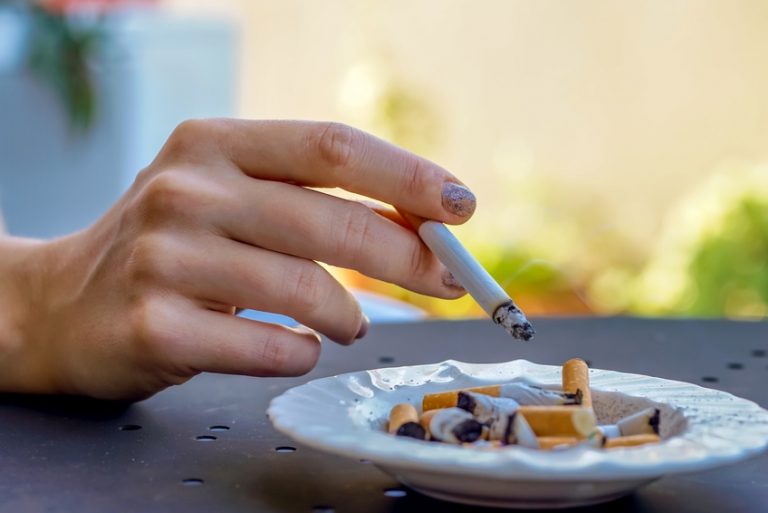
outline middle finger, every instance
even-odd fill
[[[363,204],[335,197],[321,192],[283,183],[243,177],[236,182],[238,192],[219,222],[226,235],[238,241],[307,259],[320,261],[336,266],[354,269],[373,278],[397,284],[416,292],[444,298],[456,298],[464,294],[464,290],[456,286],[449,272],[414,232],[378,214]]]

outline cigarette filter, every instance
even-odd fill
[[[437,410],[432,410],[427,412],[422,415],[421,424],[427,431],[433,439],[449,443],[454,443],[458,444],[466,442],[473,442],[479,439],[482,433],[482,424],[473,418],[471,414],[459,408],[454,407]]]
[[[459,392],[466,391],[498,397],[500,392],[500,385],[490,385],[492,386],[479,387],[450,391],[432,394],[427,394],[423,397],[422,404],[422,411],[426,412],[430,410],[437,409],[455,407],[457,404]]]
[[[571,394],[577,394],[581,393],[581,404],[586,407],[591,407],[592,403],[591,394],[589,386],[589,369],[585,361],[579,358],[574,358],[564,363],[562,371],[563,392]]]
[[[662,440],[657,434],[641,434],[637,435],[622,436],[615,438],[605,438],[603,446],[607,449],[613,448],[637,446],[641,445],[658,443]]]
[[[416,409],[413,405],[406,403],[402,403],[394,406],[391,411],[389,420],[388,431],[392,434],[414,438],[422,440],[426,439],[426,430],[420,425],[418,413]]]
[[[593,410],[582,406],[521,406],[517,412],[524,416],[537,436],[573,436],[581,438],[586,438],[598,428]]]
[[[516,400],[500,397],[494,397],[483,394],[462,391],[458,393],[457,407],[469,412],[480,422],[484,424],[491,424],[496,420],[503,416],[507,416],[517,410],[519,404]]]

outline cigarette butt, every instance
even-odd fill
[[[660,418],[660,409],[651,407],[624,418],[616,422],[622,436],[636,435],[641,434],[659,434]]]
[[[502,441],[508,444],[514,444],[533,449],[538,449],[539,445],[535,434],[531,427],[526,420],[524,416],[515,412],[509,416],[507,431]]]
[[[423,414],[420,421],[421,425],[429,434],[431,438],[443,442],[459,444],[465,442],[473,442],[479,439],[482,434],[482,424],[473,418],[471,414],[456,407],[437,410],[431,410]]]
[[[388,429],[389,433],[395,434],[402,425],[410,422],[419,423],[419,416],[417,410],[413,405],[406,403],[396,404],[390,411]]]
[[[517,410],[519,404],[516,400],[500,397],[494,397],[484,394],[479,394],[472,392],[460,391],[458,394],[457,407],[469,412],[480,422],[486,424],[491,424],[501,416],[510,414]]]
[[[552,405],[581,404],[581,394],[570,394],[558,391],[550,390],[537,386],[520,382],[512,382],[500,385],[499,397],[509,398],[514,400],[521,404],[530,405]]]
[[[565,447],[574,445],[580,442],[580,438],[569,436],[542,436],[537,438],[540,449],[549,450],[560,447]]]
[[[623,436],[615,438],[608,438],[604,439],[604,448],[608,449],[622,447],[628,447],[658,443],[662,440],[657,434],[640,434],[636,435]]]
[[[598,428],[593,410],[582,406],[521,406],[518,411],[527,421],[537,436],[573,436],[581,438],[586,438]]]
[[[493,385],[491,386],[479,387],[455,390],[432,394],[428,394],[423,397],[422,406],[422,411],[426,412],[430,410],[454,407],[457,405],[459,392],[466,391],[498,397],[500,393],[500,385]]]
[[[589,386],[589,369],[585,361],[579,358],[575,358],[567,361],[563,364],[562,373],[563,392],[570,394],[581,395],[581,405],[585,407],[591,407],[592,403],[591,394]]]

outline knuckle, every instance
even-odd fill
[[[309,262],[308,263],[300,265],[294,270],[286,281],[288,288],[287,299],[292,303],[293,307],[301,311],[313,312],[322,305],[326,298],[327,294],[323,286],[324,277],[322,269],[316,264]]]
[[[258,367],[266,370],[271,374],[281,374],[289,365],[291,359],[289,351],[277,330],[269,330],[263,338],[259,347],[258,358]]]
[[[174,345],[176,341],[162,313],[163,308],[161,299],[150,296],[143,296],[134,303],[130,316],[133,334],[134,346],[137,355],[149,361],[157,362],[162,360],[168,352],[168,348]]]
[[[319,124],[311,138],[316,152],[319,156],[321,161],[333,168],[347,168],[352,160],[354,151],[359,138],[356,130],[349,126],[341,123],[333,122]]]
[[[403,170],[400,177],[400,190],[410,197],[418,197],[423,194],[427,187],[427,182],[431,176],[430,169],[423,160],[417,157],[408,155]]]
[[[341,225],[339,230],[340,236],[338,240],[337,254],[346,256],[352,266],[359,261],[366,249],[375,243],[373,220],[373,216],[371,210],[363,205],[353,203],[345,208],[341,221]]]
[[[173,171],[167,171],[157,174],[149,180],[142,191],[141,202],[145,210],[147,220],[151,222],[195,211],[196,195],[184,173]]]
[[[415,243],[411,245],[409,252],[408,267],[408,271],[413,278],[418,278],[428,273],[430,265],[430,259],[429,254],[420,243]]]
[[[144,234],[135,239],[130,250],[127,266],[131,282],[135,284],[152,282],[156,282],[165,277],[170,273],[169,267],[166,263],[168,259],[168,254],[170,249],[169,244],[164,238],[156,234]]]
[[[204,160],[210,153],[210,145],[219,141],[223,126],[227,121],[218,119],[189,119],[180,123],[172,132],[160,153],[161,158],[182,161],[195,161]]]

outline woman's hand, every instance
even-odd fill
[[[455,299],[464,293],[444,267],[395,215],[382,213],[361,203],[342,199],[309,188],[341,188],[390,204],[405,212],[454,224],[466,221],[475,209],[475,197],[444,169],[353,128],[334,123],[204,120],[184,122],[175,130],[153,163],[140,173],[130,190],[92,228],[49,243],[24,243],[24,285],[14,290],[23,297],[13,315],[14,337],[0,338],[0,389],[7,391],[81,394],[103,398],[139,399],[205,371],[265,376],[290,376],[308,372],[316,363],[320,349],[319,337],[311,329],[280,326],[234,317],[235,307],[265,310],[286,315],[342,344],[349,344],[366,333],[368,323],[354,297],[315,261],[348,268],[432,296]]]

